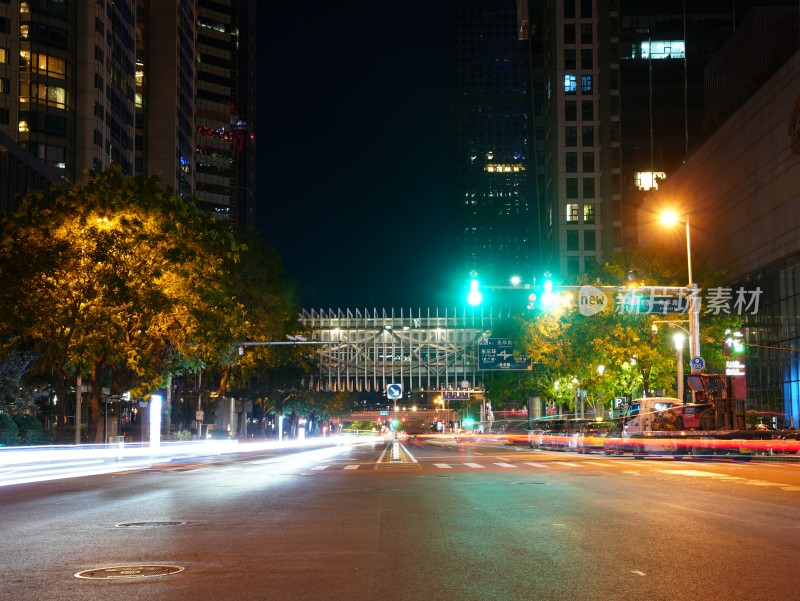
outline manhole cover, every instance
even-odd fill
[[[87,579],[127,579],[169,575],[181,572],[185,569],[179,566],[157,565],[132,565],[128,566],[118,566],[86,570],[76,573],[75,577]]]
[[[154,521],[150,522],[138,522],[115,524],[116,527],[124,528],[145,527],[163,527],[184,525],[188,522],[182,521]]]

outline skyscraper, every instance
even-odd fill
[[[214,2],[207,0],[27,0],[0,0],[0,176],[0,208],[12,210],[18,197],[31,189],[46,189],[53,181],[67,185],[84,181],[87,172],[117,165],[125,175],[160,175],[163,183],[184,196],[197,195],[200,208],[242,227],[254,223],[255,26],[256,3],[245,0]]]
[[[453,198],[454,256],[457,268],[463,270],[465,279],[469,271],[476,271],[486,282],[503,283],[513,275],[531,278],[538,263],[538,232],[536,218],[536,201],[529,152],[531,128],[530,67],[527,40],[527,6],[512,0],[456,0],[451,5],[453,177],[452,186]]]

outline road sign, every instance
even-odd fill
[[[700,356],[693,356],[690,361],[690,366],[693,372],[701,372],[705,369],[706,363],[704,359]]]
[[[403,385],[398,383],[394,383],[388,385],[386,389],[386,394],[388,399],[401,399],[403,395]]]
[[[470,400],[470,393],[467,391],[443,391],[442,396],[443,400],[451,401],[462,400]]]
[[[634,312],[649,314],[684,314],[688,313],[691,301],[688,297],[676,295],[637,295],[638,303],[634,302],[630,303]]]
[[[524,355],[515,358],[514,348],[512,340],[505,338],[483,338],[479,341],[478,350],[478,369],[483,370],[530,370],[532,369],[530,360]]]

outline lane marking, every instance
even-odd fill
[[[433,465],[438,468],[443,469],[453,469],[451,468],[453,467],[448,464],[438,463],[434,463]]]
[[[484,469],[485,467],[486,466],[476,463],[465,463],[466,466],[474,468],[479,468]]]
[[[533,466],[534,467],[545,468],[549,468],[550,466],[546,464],[533,462],[523,462],[527,465]]]
[[[568,462],[558,462],[559,465],[562,465],[570,467],[584,467],[583,464]]]
[[[359,468],[361,466],[358,464],[354,464],[356,465],[348,465],[343,468],[345,470],[355,470]]]
[[[517,466],[513,464],[501,462],[497,462],[493,464],[504,468],[516,468]]]
[[[638,570],[632,570],[631,573],[636,574],[640,576],[644,576],[646,575],[645,573]]]
[[[326,465],[318,465],[311,468],[309,469],[314,470],[324,470],[328,467],[330,466]]]

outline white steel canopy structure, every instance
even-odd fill
[[[446,310],[420,308],[416,310],[361,310],[302,311],[299,320],[304,329],[311,332],[312,341],[326,343],[314,350],[318,354],[319,374],[312,382],[312,388],[323,390],[383,392],[389,384],[402,384],[406,392],[482,388],[482,380],[478,367],[478,341],[489,336],[493,325],[509,315],[470,308]]]

